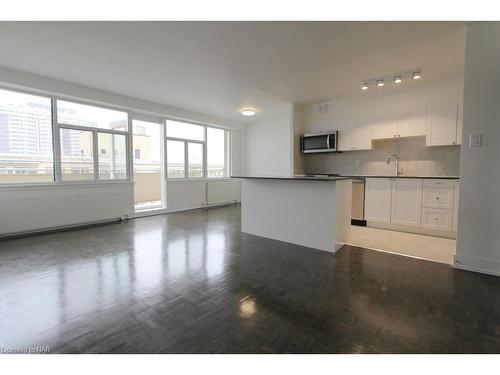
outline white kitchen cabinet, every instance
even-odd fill
[[[452,225],[453,211],[451,210],[442,209],[422,208],[422,227],[428,229],[446,231],[452,231]]]
[[[457,127],[458,107],[457,102],[446,102],[444,103],[434,104],[428,107],[428,116],[426,140],[426,146],[453,145],[457,144]]]
[[[370,221],[384,223],[390,223],[391,219],[391,205],[392,183],[392,179],[388,178],[367,178],[365,184],[365,220]]]
[[[392,184],[391,215],[391,224],[398,224],[416,226],[420,226],[421,221],[422,187],[422,179],[404,178],[395,178]]]
[[[395,110],[390,112],[382,112],[373,114],[372,119],[372,139],[382,139],[393,138],[397,136],[397,116]]]
[[[458,224],[459,201],[459,182],[457,179],[454,183],[454,194],[453,215],[453,220],[452,227],[454,232],[457,232]]]
[[[401,110],[397,112],[397,124],[396,135],[399,137],[405,137],[424,136],[426,135],[427,115],[427,110],[424,106],[424,108],[409,109]]]
[[[353,144],[355,150],[368,150],[372,149],[372,144],[371,121],[371,117],[367,115],[368,116],[362,116],[356,117],[353,121],[353,127],[354,131]]]
[[[463,103],[459,103],[458,106],[457,126],[457,132],[456,143],[460,145],[461,143],[462,145],[462,136],[463,116]]]
[[[354,135],[353,122],[351,118],[339,119],[341,120],[336,121],[335,126],[338,131],[338,151],[349,151],[354,149]]]

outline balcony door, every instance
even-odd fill
[[[165,208],[165,189],[164,166],[164,127],[160,119],[154,119],[133,116],[132,123],[133,132],[132,143],[133,143],[132,152],[134,184],[134,196],[135,212],[141,212]]]

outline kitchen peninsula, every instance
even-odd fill
[[[352,181],[350,177],[333,176],[329,177],[289,176],[282,177],[276,176],[231,176],[241,179],[241,228],[242,232],[322,250],[331,252],[335,252],[345,244],[349,236],[351,216],[351,205]]]

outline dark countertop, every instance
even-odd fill
[[[340,175],[344,177],[359,178],[411,178],[432,179],[460,179],[460,177],[458,176],[429,176],[407,175],[401,175],[397,176],[391,175]]]
[[[284,180],[292,180],[313,181],[334,181],[352,179],[352,177],[348,176],[313,176],[297,175],[295,176],[231,176],[231,178],[254,179],[261,179]]]
[[[418,178],[425,179],[451,179],[456,180],[461,178],[458,176],[428,176],[406,175],[395,176],[393,175],[343,175],[311,174],[305,175],[283,176],[231,176],[231,178],[238,178],[261,179],[290,180],[322,181],[334,181],[355,178]]]

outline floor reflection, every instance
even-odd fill
[[[500,335],[490,333],[498,332],[499,280],[453,270],[449,266],[350,247],[333,254],[240,233],[240,207],[232,207],[155,216],[95,228],[0,242],[0,347],[25,346],[49,346],[56,352],[161,352],[176,353],[199,352],[440,352],[500,352]]]

